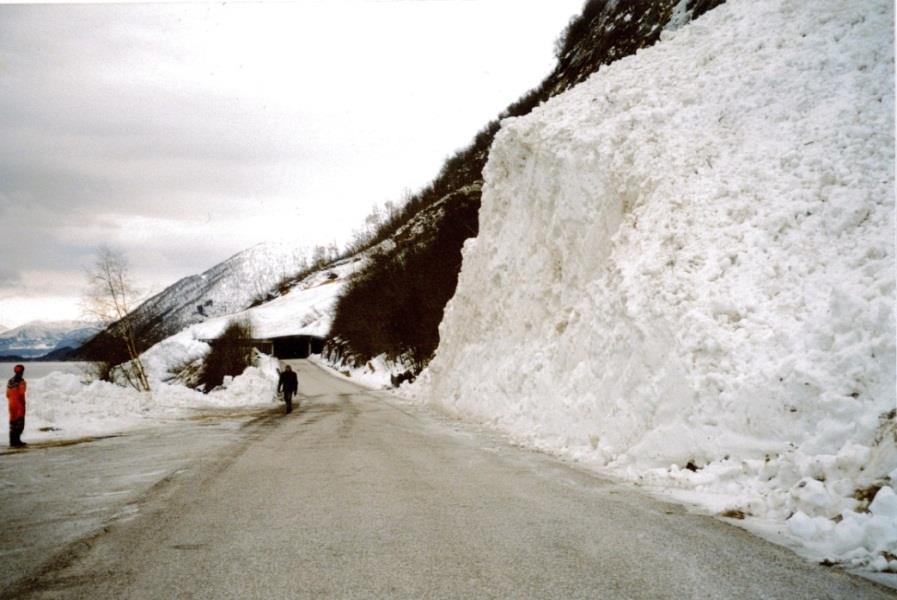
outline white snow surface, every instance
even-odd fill
[[[392,377],[409,371],[411,367],[400,361],[389,360],[385,354],[380,354],[361,366],[353,366],[334,357],[324,357],[316,355],[309,356],[309,360],[334,373],[347,378],[360,385],[373,389],[393,390]]]
[[[180,385],[171,385],[151,377],[151,393],[142,393],[132,388],[101,381],[84,382],[81,376],[68,373],[54,372],[42,377],[28,380],[26,427],[23,440],[30,442],[52,439],[73,439],[86,436],[100,436],[158,424],[168,419],[182,418],[203,409],[262,407],[276,402],[277,371],[278,360],[264,355],[257,355],[257,366],[248,367],[241,376],[226,379],[224,387],[205,394]],[[4,437],[8,431],[8,424],[4,424]]]
[[[147,302],[148,306],[160,303],[173,313],[165,316],[187,323],[198,318],[195,304],[204,304],[203,311],[210,316],[220,316],[241,310],[250,304],[252,299],[269,291],[274,286],[296,270],[309,253],[304,247],[292,242],[282,241],[261,243],[236,254],[199,275],[184,278]]]
[[[463,418],[491,424],[524,443],[586,462],[601,470],[718,511],[742,511],[757,528],[773,529],[808,556],[872,570],[897,572],[897,524],[894,489],[897,472],[895,410],[894,111],[893,4],[888,0],[732,0],[695,21],[663,34],[661,43],[618,61],[524,117],[504,120],[487,163],[478,239],[467,241],[456,295],[446,308],[436,357],[408,394]]]

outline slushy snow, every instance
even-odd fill
[[[613,64],[524,117],[504,120],[486,165],[479,238],[466,242],[460,284],[444,315],[436,357],[409,393],[460,417],[490,424],[527,444],[590,463],[605,472],[666,492],[779,533],[812,557],[875,570],[897,572],[897,430],[895,426],[894,97],[893,4],[888,0],[732,0],[696,21],[664,33],[660,43]]]

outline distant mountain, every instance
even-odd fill
[[[4,331],[0,335],[0,357],[14,357],[26,359],[41,357],[50,353],[61,355],[64,348],[72,349],[81,346],[83,342],[96,334],[100,329],[95,323],[84,321],[59,321],[51,322],[38,320],[30,322],[18,327]]]
[[[282,281],[302,270],[307,260],[305,249],[294,245],[275,243],[262,243],[236,254],[201,274],[183,278],[141,304],[132,312],[137,336],[145,349],[195,323],[242,311],[266,296]],[[105,337],[101,334],[78,350],[77,355],[82,358],[97,357]]]

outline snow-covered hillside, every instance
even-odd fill
[[[144,302],[132,313],[138,335],[145,342],[152,344],[178,332],[190,325],[243,310],[250,306],[254,300],[267,294],[275,285],[299,271],[307,259],[307,251],[298,245],[274,242],[259,244],[237,254],[201,274],[183,278]],[[81,349],[85,356],[90,356],[90,345]]]
[[[17,356],[25,358],[39,357],[61,348],[77,348],[87,339],[97,333],[99,328],[95,323],[83,321],[32,321],[21,326],[0,333],[0,356]]]
[[[329,332],[336,300],[348,279],[363,261],[364,257],[357,257],[333,264],[326,268],[308,275],[285,294],[273,300],[249,309],[218,317],[188,327],[154,345],[144,353],[143,360],[153,379],[164,381],[169,379],[182,367],[199,360],[208,353],[210,346],[204,341],[218,337],[232,319],[248,320],[252,324],[254,337],[261,338],[296,335],[326,337]]]
[[[137,312],[138,318],[144,310],[159,316],[167,331],[177,331],[190,324],[203,321],[209,318],[230,314],[247,308],[256,297],[262,296],[281,280],[295,273],[297,267],[306,257],[303,249],[295,245],[283,243],[264,243],[252,247],[235,255],[201,274],[183,279],[142,305]]]
[[[897,572],[897,429],[895,425],[894,218],[894,93],[893,4],[888,0],[839,1],[733,0],[678,30],[666,32],[661,43],[615,63],[524,117],[505,120],[486,164],[479,237],[466,243],[460,283],[442,321],[438,353],[412,393],[457,415],[492,424],[524,442],[583,460],[625,478],[666,489],[677,488],[711,509],[775,522],[813,557]]]

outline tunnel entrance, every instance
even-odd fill
[[[252,339],[245,343],[263,353],[282,359],[306,358],[312,354],[322,354],[326,338],[309,335],[291,335],[260,339]],[[215,339],[201,339],[207,343],[213,343]]]
[[[323,350],[325,339],[320,337],[307,335],[296,335],[292,336],[285,336],[270,338],[272,345],[272,352],[274,356],[280,359],[306,358],[312,354],[320,354]]]

